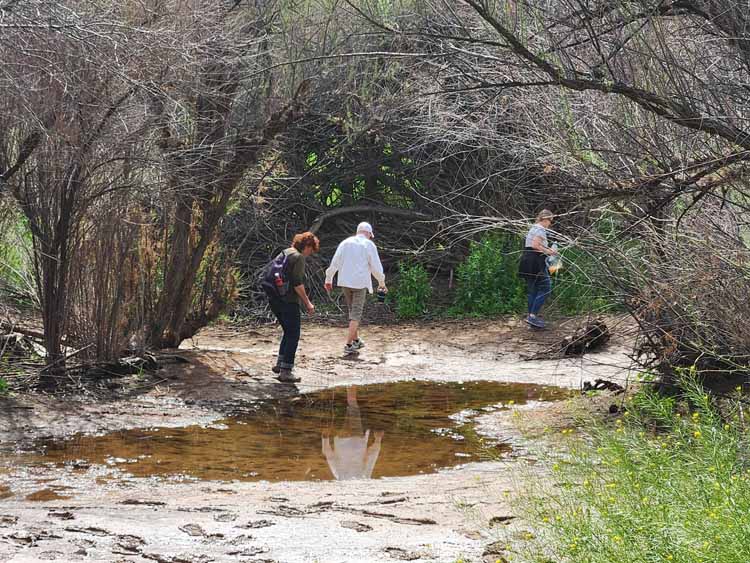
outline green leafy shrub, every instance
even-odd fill
[[[480,242],[472,242],[466,259],[457,269],[457,291],[451,313],[484,316],[520,312],[526,308],[525,283],[517,276],[518,262],[523,243],[519,237],[512,235],[495,235],[487,235]]]
[[[743,423],[739,403],[731,404],[720,415],[703,389],[692,380],[682,383],[688,402],[662,397],[649,390],[642,391],[629,405],[628,413],[613,425],[587,424],[585,428],[595,428],[589,435],[580,439],[564,431],[564,452],[550,461],[552,473],[541,480],[531,478],[522,508],[533,526],[527,537],[529,542],[513,560],[538,563],[552,561],[563,563],[610,563],[614,562],[745,563],[750,553],[750,472],[748,468],[748,431]]]
[[[30,259],[31,233],[24,218],[17,211],[0,206],[0,295],[9,299],[25,303],[32,301],[34,297],[32,260]]]
[[[508,234],[495,234],[484,237],[480,242],[472,242],[466,259],[457,269],[457,290],[451,315],[491,316],[501,314],[519,314],[525,312],[527,305],[525,281],[518,276],[518,265],[523,247],[523,241],[519,236]],[[589,254],[575,247],[569,247],[562,250],[563,268],[552,276],[552,294],[548,296],[545,308],[552,309],[561,314],[570,315],[605,310],[613,306],[613,299],[597,281],[597,263]]]
[[[590,254],[576,247],[562,248],[563,267],[552,278],[553,289],[552,294],[548,297],[547,306],[554,307],[556,311],[564,315],[572,315],[593,312],[601,312],[614,308],[615,299],[598,280],[599,274],[599,264]]]
[[[398,284],[394,292],[396,304],[396,312],[398,317],[406,319],[422,316],[426,311],[428,302],[432,292],[429,275],[425,269],[421,264],[410,264],[403,262],[399,264],[399,275]]]
[[[9,389],[9,385],[6,379],[0,377],[0,396],[7,394],[7,393]]]

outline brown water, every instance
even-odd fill
[[[140,478],[153,476],[242,481],[320,480],[415,475],[482,459],[488,455],[501,455],[511,449],[507,444],[484,444],[474,431],[472,419],[484,408],[507,408],[510,401],[520,405],[530,400],[557,400],[568,395],[560,388],[487,382],[439,383],[413,381],[363,386],[340,387],[294,397],[263,402],[254,410],[207,427],[163,428],[122,431],[98,437],[78,436],[62,441],[46,441],[35,445],[36,452],[17,456],[15,463],[25,466],[48,464],[85,467],[89,464],[110,465]]]

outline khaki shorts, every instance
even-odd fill
[[[366,288],[358,289],[354,289],[346,287],[341,287],[348,308],[350,321],[361,321],[363,313],[367,290]]]

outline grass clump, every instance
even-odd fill
[[[693,378],[683,380],[686,393],[681,399],[664,398],[648,390],[641,391],[631,403],[626,415],[611,426],[598,426],[584,439],[571,438],[564,455],[554,461],[551,481],[535,481],[525,494],[522,508],[536,530],[533,537],[515,560],[539,563],[606,563],[621,562],[644,563],[746,563],[750,554],[750,482],[748,434],[741,422],[739,406],[732,408],[722,416]]]

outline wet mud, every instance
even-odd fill
[[[548,396],[484,396],[447,402],[440,415],[424,417],[412,406],[426,399],[418,381],[429,381],[431,389],[483,381],[576,389],[586,379],[604,378],[621,382],[626,378],[628,344],[615,336],[604,351],[579,359],[526,361],[561,335],[532,333],[514,321],[428,324],[390,327],[366,327],[363,333],[367,346],[357,358],[342,358],[343,327],[305,325],[296,371],[303,381],[294,388],[276,382],[271,372],[278,335],[276,327],[208,329],[178,352],[191,363],[171,366],[149,379],[126,377],[111,381],[112,397],[57,401],[48,397],[13,397],[0,406],[0,561],[127,561],[135,563],[197,561],[355,562],[407,560],[442,563],[495,561],[502,556],[486,547],[497,540],[497,529],[519,525],[505,495],[526,462],[523,442],[511,421],[516,408],[541,413],[559,403],[537,401]],[[380,433],[380,448],[369,478],[336,478],[323,450],[325,437],[335,454],[338,438],[358,437],[357,443],[338,442],[358,455],[372,453]],[[370,390],[399,381],[413,384],[413,390],[393,393],[394,403],[380,405]],[[291,441],[286,407],[305,414],[304,438]],[[474,447],[479,443],[503,444],[494,460],[485,460]],[[355,386],[361,425],[355,424],[347,389]],[[272,444],[262,466],[254,465],[259,455],[258,444]],[[405,441],[416,427],[423,427],[425,440]],[[353,470],[340,470],[344,477],[368,467],[366,460]],[[404,411],[394,419],[382,418],[401,405]],[[227,463],[233,458],[243,458],[239,472]],[[46,456],[38,456],[40,441],[47,439]],[[199,452],[190,457],[185,447],[196,443]],[[117,449],[100,442],[117,438]],[[127,390],[127,399],[118,399],[117,389]]]

